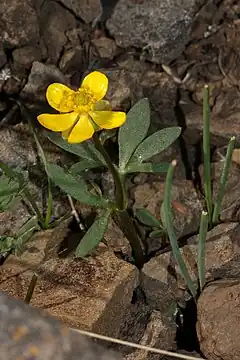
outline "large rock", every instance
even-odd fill
[[[120,0],[117,4],[111,17],[107,22],[107,26],[110,32],[115,38],[118,45],[125,48],[131,46],[141,49],[148,54],[145,56],[152,61],[158,63],[168,63],[180,55],[190,38],[190,32],[194,19],[196,13],[204,1],[192,0],[172,0],[167,2],[162,0],[134,1],[124,0]]]
[[[63,4],[73,12],[76,16],[81,18],[84,22],[89,23],[99,19],[101,17],[102,13],[102,8],[101,1],[99,0],[80,0],[82,1],[76,0],[60,0]]]
[[[83,260],[71,258],[62,259],[56,258],[52,258],[48,260],[42,265],[37,267],[38,262],[36,254],[31,260],[31,248],[27,256],[23,255],[20,259],[25,259],[25,265],[17,263],[15,258],[11,258],[5,263],[1,269],[0,279],[0,291],[4,291],[16,298],[24,299],[33,273],[31,268],[39,273],[38,281],[31,302],[32,306],[46,310],[50,314],[57,317],[66,324],[72,327],[87,330],[114,337],[118,336],[121,323],[124,321],[127,307],[130,305],[134,290],[138,284],[138,270],[133,266],[117,258],[112,252],[107,250],[105,246],[100,247],[96,255]]]
[[[240,314],[239,310],[240,304],[240,279],[236,279],[220,280],[212,283],[206,288],[205,288],[198,301],[197,308],[198,314],[197,331],[201,350],[208,360],[238,360],[240,356],[240,326],[239,328]]]
[[[36,44],[39,40],[39,33],[38,18],[35,9],[31,6],[31,2],[27,0],[2,0],[0,7],[0,44],[3,43],[9,47],[18,47],[29,44]]]
[[[52,63],[56,64],[59,58],[64,46],[67,42],[67,38],[65,34],[67,30],[72,29],[76,27],[76,21],[74,16],[66,9],[65,9],[55,1],[47,1],[42,7],[40,15],[40,27],[44,42],[47,48],[48,57]]]

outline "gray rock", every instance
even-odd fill
[[[94,45],[97,50],[99,56],[103,59],[107,59],[111,60],[115,57],[116,53],[116,49],[117,49],[115,41],[112,39],[103,36],[99,38],[97,38],[92,40],[92,44]]]
[[[60,70],[64,73],[70,73],[70,74],[77,71],[77,70],[82,68],[83,62],[84,61],[83,56],[83,48],[79,45],[65,51],[62,56],[60,60],[59,65]]]
[[[36,12],[28,0],[2,0],[0,8],[0,44],[3,43],[10,47],[23,46],[32,43],[37,43],[39,40],[39,33],[38,18]]]
[[[176,334],[176,326],[173,322],[162,315],[161,312],[154,310],[151,314],[143,336],[140,341],[140,345],[156,348],[163,350],[172,350],[170,351],[176,350],[176,344],[175,340]],[[157,354],[152,353],[145,350],[137,349],[123,358],[126,360],[158,360],[161,356]]]
[[[6,64],[7,60],[7,58],[5,52],[4,53],[3,49],[0,48],[0,69]]]
[[[36,46],[26,46],[24,47],[15,49],[12,54],[14,63],[14,68],[16,68],[20,70],[21,68],[26,69],[30,69],[34,61],[41,61],[42,59],[42,53],[40,48]]]
[[[162,0],[134,1],[124,0],[120,0],[117,4],[111,17],[107,22],[107,27],[116,40],[117,44],[122,47],[127,47],[132,46],[142,49],[143,53],[146,52],[146,58],[157,63],[169,63],[180,55],[190,38],[190,32],[194,19],[196,13],[205,0],[172,0],[167,2]]]
[[[81,18],[84,22],[89,23],[90,23],[100,18],[102,14],[102,8],[101,1],[99,0],[80,0],[82,1],[76,0],[60,0],[63,4],[73,12],[76,16]]]
[[[76,22],[75,18],[69,11],[65,9],[55,1],[47,1],[43,6],[41,10],[40,17],[40,27],[43,38],[45,44],[47,49],[48,57],[52,63],[56,64],[59,58],[64,46],[67,42],[67,38],[65,32],[68,30],[76,27]]]

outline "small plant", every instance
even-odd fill
[[[204,89],[203,114],[203,140],[204,162],[204,173],[203,180],[204,182],[205,208],[202,212],[199,231],[199,242],[197,266],[198,266],[198,278],[200,290],[201,292],[205,284],[205,243],[208,229],[212,229],[213,226],[219,223],[219,219],[222,201],[229,173],[231,163],[232,153],[234,148],[235,138],[230,139],[224,164],[220,180],[219,188],[215,204],[213,203],[212,194],[211,169],[210,150],[210,116],[209,93],[209,89],[207,84]],[[171,200],[171,187],[174,169],[177,161],[173,160],[169,167],[166,180],[166,184],[164,192],[164,201],[163,205],[164,209],[164,222],[169,238],[174,256],[179,266],[180,271],[193,297],[196,298],[198,292],[197,286],[191,279],[184,261],[180,252],[174,227],[173,226],[173,218]]]
[[[127,113],[112,111],[110,103],[103,99],[106,94],[108,86],[108,80],[106,76],[96,70],[85,77],[80,88],[76,92],[61,84],[53,84],[48,87],[46,95],[49,103],[54,109],[60,112],[60,114],[42,114],[38,116],[39,122],[45,127],[55,132],[61,132],[61,135],[52,133],[48,136],[50,140],[63,149],[78,156],[80,161],[67,169],[54,164],[46,164],[46,170],[49,178],[66,193],[81,203],[87,204],[99,208],[99,214],[92,225],[88,230],[76,249],[76,256],[84,257],[100,243],[107,229],[110,217],[117,214],[122,228],[131,245],[136,266],[141,269],[145,261],[144,246],[136,230],[128,209],[128,196],[125,181],[128,174],[137,172],[160,173],[167,172],[169,164],[153,164],[149,159],[164,150],[178,138],[181,132],[180,127],[174,127],[162,129],[147,137],[150,124],[150,109],[148,99],[142,99]],[[104,197],[98,187],[85,180],[89,169],[98,168],[108,168],[113,178],[115,186],[115,196],[114,200]],[[104,141],[98,134],[100,130],[105,129],[109,130],[120,127],[118,135],[119,157],[118,163],[114,162],[105,147]],[[156,223],[158,229],[162,225]]]

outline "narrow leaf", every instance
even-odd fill
[[[231,164],[232,154],[234,149],[235,141],[235,137],[232,137],[229,142],[226,156],[223,169],[222,170],[217,198],[214,208],[213,214],[212,223],[215,224],[219,221],[219,216],[221,211],[221,207],[224,194],[228,178]]]
[[[166,183],[164,191],[164,220],[166,228],[172,249],[173,254],[179,266],[180,271],[182,276],[186,283],[194,299],[196,295],[196,289],[194,284],[190,277],[188,272],[187,267],[183,259],[179,248],[175,231],[173,225],[172,219],[171,198],[171,191],[173,174],[176,164],[175,159],[170,166],[167,174]]]
[[[96,247],[97,247],[103,238],[105,233],[107,230],[108,226],[109,218],[112,212],[108,210],[102,215],[98,217],[97,218],[84,236],[81,240],[76,250],[76,256],[79,257],[84,257],[91,251]]]
[[[144,98],[134,105],[128,113],[127,115],[127,119],[124,125],[120,127],[119,132],[118,138],[119,148],[119,167],[121,171],[125,168],[130,158],[137,147],[143,140],[146,136],[149,128],[150,122],[150,108],[148,99]]]
[[[102,156],[90,141],[86,141],[82,143],[74,144],[70,144],[59,135],[60,134],[54,133],[50,133],[48,136],[49,140],[64,150],[71,153],[76,155],[84,159],[92,160],[102,162],[100,163],[105,164],[105,161]]]
[[[206,239],[208,228],[208,216],[207,212],[203,211],[201,217],[200,227],[199,234],[199,240],[198,259],[198,266],[199,282],[201,291],[202,291],[205,284],[205,247]]]
[[[149,173],[167,173],[169,167],[169,163],[151,164],[153,163],[142,163],[140,164],[136,163],[132,163],[134,164],[130,164],[124,171],[124,173],[144,172]]]
[[[67,172],[61,167],[54,164],[48,164],[47,169],[48,174],[54,183],[58,186],[65,192],[73,198],[80,202],[94,206],[109,207],[110,203],[105,199],[99,196],[90,193],[88,189],[87,185],[83,178],[78,177],[77,180],[71,173]]]
[[[211,227],[212,219],[212,206],[213,208],[212,199],[211,176],[211,172],[210,139],[210,110],[209,93],[209,89],[208,85],[205,85],[204,89],[203,110],[203,152],[204,168],[204,191],[205,199],[209,216],[210,227]]]
[[[130,160],[128,165],[130,167],[132,163],[141,163],[146,160],[157,154],[158,154],[167,148],[178,138],[181,133],[181,128],[179,127],[168,127],[170,128],[165,128],[156,132],[144,140],[138,147],[132,156]]]
[[[135,211],[135,215],[139,221],[145,225],[152,227],[157,227],[157,228],[161,227],[161,224],[159,220],[154,216],[145,208],[137,208]]]
[[[103,165],[100,161],[88,160],[84,159],[79,162],[78,162],[71,166],[69,170],[73,175],[75,174],[79,174],[82,172],[87,171],[91,169],[96,168],[103,166]]]

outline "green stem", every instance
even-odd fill
[[[140,269],[142,268],[145,262],[145,258],[142,243],[137,233],[134,225],[131,218],[128,213],[127,209],[127,199],[126,192],[124,184],[124,176],[120,175],[117,169],[112,162],[107,152],[101,143],[96,132],[93,137],[94,144],[96,148],[102,155],[113,177],[115,185],[115,195],[117,208],[116,210],[120,221],[121,227],[125,235],[128,239],[132,248],[133,254],[135,261],[136,266]]]
[[[132,220],[128,213],[129,212],[125,209],[126,210],[120,211],[118,212],[118,216],[120,220],[121,226],[122,229],[125,235],[128,239],[130,243],[135,261],[135,265],[139,268],[137,269],[142,269],[143,266],[145,262],[145,258],[142,243],[136,231]]]
[[[204,89],[203,110],[203,142],[204,164],[204,188],[205,198],[207,206],[207,211],[208,209],[210,227],[212,227],[212,200],[211,177],[211,172],[210,149],[210,114],[209,93],[209,89],[208,85],[205,85]]]
[[[227,152],[223,169],[221,175],[219,188],[217,196],[217,199],[215,204],[213,213],[212,222],[213,224],[217,224],[218,222],[221,209],[221,206],[225,190],[231,164],[232,155],[234,147],[235,141],[235,137],[232,137],[229,142],[227,150]]]
[[[126,193],[124,185],[124,178],[120,176],[120,175],[116,168],[112,162],[108,154],[103,145],[102,145],[96,132],[95,132],[93,136],[94,146],[95,144],[96,149],[100,152],[104,159],[113,177],[115,185],[115,193],[116,203],[119,211],[126,209],[127,205],[126,197]]]
[[[198,259],[198,270],[199,280],[200,290],[202,291],[205,284],[205,249],[206,239],[208,228],[208,213],[204,211],[202,211],[200,226],[199,235],[199,240]]]
[[[28,289],[27,294],[24,301],[28,304],[29,304],[32,298],[35,287],[37,282],[38,276],[35,274],[33,274],[30,285],[29,285]]]

